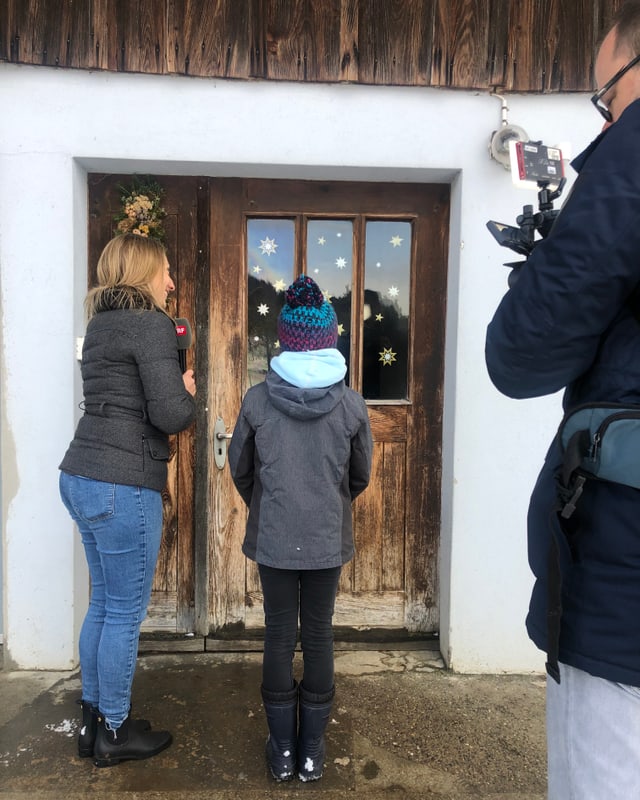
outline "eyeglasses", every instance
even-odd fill
[[[623,75],[640,61],[640,53],[630,61],[627,65],[622,68],[599,90],[590,97],[591,101],[603,118],[608,122],[612,122],[612,115],[607,105],[603,102],[602,98],[613,86],[617,82],[621,79]]]

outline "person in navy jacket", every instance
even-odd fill
[[[486,333],[486,364],[496,389],[511,398],[531,398],[564,390],[564,412],[586,403],[640,405],[640,260],[640,1],[621,7],[599,49],[594,71],[598,90],[591,100],[606,121],[601,134],[571,163],[579,175],[548,237],[538,242],[497,309]],[[536,578],[526,625],[530,637],[540,649],[548,650],[549,562],[552,539],[559,550],[562,609],[558,640],[559,680],[547,678],[547,727],[549,800],[629,800],[640,797],[640,490],[622,484],[587,480],[573,516],[560,528],[551,524],[563,454],[554,439],[531,497],[528,518],[529,563]]]

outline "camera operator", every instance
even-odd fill
[[[599,91],[590,99],[606,121],[602,132],[572,164],[579,174],[572,191],[547,238],[539,242],[499,306],[486,332],[486,362],[490,378],[501,393],[517,399],[551,394],[566,387],[563,402],[565,412],[588,403],[640,408],[640,304],[633,298],[640,279],[640,2],[633,0],[620,9],[598,52],[594,73]],[[640,797],[640,489],[619,483],[588,478],[564,508],[572,507],[566,515],[559,513],[558,488],[563,478],[563,453],[556,436],[531,496],[528,517],[529,564],[536,578],[526,626],[533,643],[548,653],[547,722],[549,800],[628,800]],[[626,450],[632,463],[640,461],[640,437],[623,441],[614,455]]]

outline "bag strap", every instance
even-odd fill
[[[590,435],[588,430],[578,430],[572,434],[565,450],[561,476],[562,478],[558,485],[558,491],[559,499],[565,504],[558,510],[563,519],[569,519],[575,510],[577,502],[583,491],[584,484],[586,480],[586,474],[579,469],[590,445]]]
[[[553,518],[550,522],[552,533],[548,556],[547,577],[547,658],[545,667],[548,674],[560,685],[559,658],[559,647],[562,610],[562,579],[557,538],[553,531],[554,523]],[[557,514],[553,513],[556,526],[558,523]]]
[[[565,450],[561,473],[557,482],[557,499],[551,512],[549,522],[551,534],[547,566],[547,650],[546,672],[559,684],[560,683],[559,658],[559,649],[562,613],[562,573],[560,563],[559,537],[566,536],[565,525],[575,510],[577,502],[582,494],[586,480],[586,474],[580,470],[582,460],[590,445],[590,436],[588,430],[578,430],[572,434]]]

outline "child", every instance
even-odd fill
[[[346,363],[337,348],[337,315],[313,279],[302,275],[286,291],[286,302],[277,320],[281,354],[272,359],[265,382],[250,388],[244,398],[229,449],[229,462],[234,483],[249,509],[243,553],[257,563],[264,596],[265,635],[261,691],[269,729],[266,750],[269,768],[276,781],[291,780],[296,770],[301,781],[317,780],[322,776],[325,751],[324,736],[334,697],[333,614],[341,567],[354,556],[351,503],[369,484],[372,444],[367,408],[361,396],[345,386]],[[299,618],[304,669],[299,686],[292,674]]]

